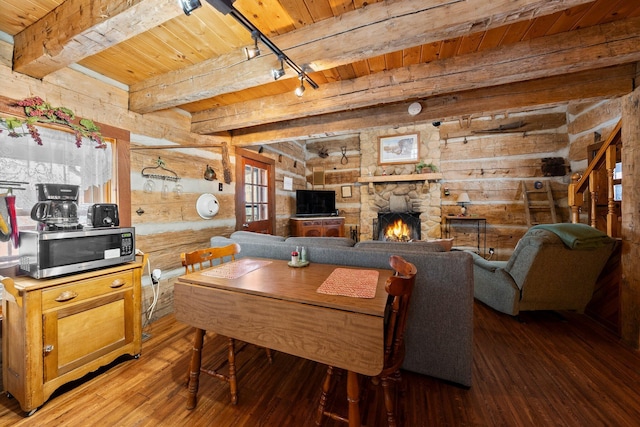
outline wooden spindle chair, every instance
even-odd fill
[[[401,383],[400,368],[405,356],[404,338],[409,304],[415,281],[415,277],[417,272],[416,267],[399,256],[393,255],[390,259],[390,265],[396,273],[386,281],[385,290],[391,296],[385,321],[384,356],[383,368],[380,374],[371,380],[373,384],[381,384],[384,394],[384,400],[388,423],[389,427],[395,427],[398,422],[395,412],[396,404],[391,382]],[[316,425],[320,426],[325,416],[348,423],[350,418],[324,410],[331,385],[334,368],[329,366],[324,380],[322,384],[322,391],[316,417]],[[351,413],[349,417],[360,415]],[[352,371],[347,375],[356,375]]]
[[[195,335],[187,381],[190,393],[187,408],[192,409],[196,407],[197,394],[199,383],[199,376],[200,372],[229,383],[232,403],[237,404],[237,385],[235,359],[237,353],[235,347],[235,340],[232,338],[228,338],[228,355],[227,360],[214,369],[200,368],[200,370],[196,369],[197,366],[201,366],[201,361],[204,338],[206,331],[195,327]],[[182,264],[185,268],[186,275],[217,264],[213,262],[217,261],[221,264],[227,260],[234,261],[236,256],[240,251],[240,244],[234,243],[226,246],[207,248],[181,254]],[[228,374],[222,374],[218,372],[226,363],[228,366]],[[272,357],[270,349],[265,349],[269,363],[272,364]]]

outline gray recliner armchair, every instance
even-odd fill
[[[511,315],[517,315],[520,311],[539,310],[573,310],[582,313],[592,296],[597,279],[617,244],[615,240],[596,229],[584,224],[573,224],[564,223],[539,225],[530,228],[518,243],[509,261],[488,261],[474,253],[474,297],[498,311]]]

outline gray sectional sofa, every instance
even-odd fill
[[[217,236],[211,238],[211,246],[221,246],[234,242],[239,243],[241,247],[240,257],[255,257],[288,260],[296,246],[306,246],[308,259],[312,262],[375,268],[389,268],[389,255],[396,253],[416,265],[418,273],[411,304],[406,335],[406,355],[403,368],[410,371],[431,376],[467,387],[471,386],[473,325],[473,261],[471,255],[462,251],[446,252],[439,244],[427,242],[395,243],[376,241],[365,241],[357,243],[347,238],[297,237],[284,237],[239,231],[232,234],[229,238]]]

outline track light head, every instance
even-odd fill
[[[200,8],[202,5],[200,1],[198,0],[180,0],[184,13],[188,16],[196,9]]]
[[[254,41],[254,46],[252,47],[245,47],[244,50],[245,55],[248,61],[260,55],[261,54],[260,49],[258,46],[258,43],[259,33],[255,31],[251,35]]]
[[[260,50],[257,46],[251,47],[245,47],[244,50],[245,55],[247,60],[250,60],[260,55]]]
[[[299,97],[303,96],[305,90],[304,81],[304,74],[301,74],[300,77],[300,86],[296,88],[294,93]]]
[[[278,58],[280,62],[280,67],[279,69],[273,68],[271,72],[274,79],[275,80],[277,80],[283,76],[284,76],[285,72],[284,67],[284,59],[282,55],[279,55]]]
[[[284,76],[285,72],[283,68],[277,69],[273,68],[275,69],[272,69],[272,75],[275,81],[276,80],[277,80],[283,76]]]

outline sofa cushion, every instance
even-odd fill
[[[236,231],[231,234],[230,238],[238,242],[267,242],[265,243],[274,242],[284,242],[285,238],[281,236],[278,236],[260,233],[244,231]]]
[[[325,247],[329,246],[350,247],[354,246],[356,242],[353,239],[341,237],[290,237],[285,240],[286,243],[291,244],[297,246],[321,246]]]
[[[445,251],[449,251],[452,249],[453,243],[454,238],[442,238],[438,239],[428,240],[428,243],[437,244],[441,246]]]

